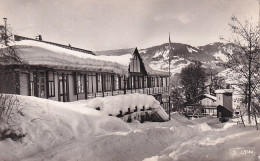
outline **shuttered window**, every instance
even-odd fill
[[[80,73],[79,72],[76,76],[76,82],[77,90],[77,94],[81,94],[84,93],[85,89],[84,91],[84,75]]]
[[[36,82],[35,78],[36,80],[36,75],[32,72],[31,71],[29,75],[30,79],[30,87],[29,85],[30,89],[30,96],[35,96],[35,80]]]

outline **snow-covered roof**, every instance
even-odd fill
[[[146,71],[148,75],[167,76],[169,76],[169,72],[155,70],[151,68],[147,62],[143,59],[139,53],[137,48],[131,48],[127,49],[121,49],[113,50],[99,51],[93,52],[97,55],[108,56],[122,56],[127,54],[131,54],[133,58],[135,52],[138,53],[141,59],[142,59],[141,61],[143,64]],[[130,61],[129,64],[130,66]],[[137,52],[136,51],[137,49]]]
[[[71,50],[54,45],[46,43],[40,41],[28,40],[20,40],[22,41],[17,41],[12,45],[16,45],[18,55],[26,64],[44,66],[48,67],[61,69],[80,70],[88,71],[103,72],[107,72],[114,73],[122,75],[128,75],[128,67],[131,60],[132,56],[131,54],[127,54],[119,56],[99,56],[88,54],[82,52],[76,51]]]
[[[111,50],[97,51],[93,52],[97,55],[101,55],[110,56],[119,56],[123,55],[130,54],[132,55],[135,51],[135,48],[129,48],[125,49],[119,49]]]
[[[204,94],[204,96],[213,100],[216,101],[218,99],[216,97],[209,94]]]
[[[219,89],[215,91],[216,95],[218,93],[233,93],[233,89]]]
[[[70,47],[67,48],[60,44],[45,41],[41,41],[22,37],[22,39],[17,39],[20,41],[15,41],[14,44],[10,44],[16,46],[18,56],[28,65],[32,65],[48,67],[58,69],[81,70],[87,71],[102,72],[106,72],[118,74],[123,75],[128,75],[128,69],[132,59],[135,52],[138,53],[137,48],[123,49],[103,51],[98,51],[94,54],[92,51],[76,48],[72,50]],[[149,66],[147,62],[141,58],[145,69],[148,75],[169,76],[169,72],[158,71],[153,69]],[[14,62],[10,63],[9,61],[9,65],[15,64]]]

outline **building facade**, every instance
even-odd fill
[[[0,83],[1,84],[0,91],[2,93],[8,93],[32,96],[65,102],[74,101],[85,99],[90,99],[96,97],[102,97],[136,93],[153,95],[161,103],[164,108],[168,108],[168,102],[162,102],[163,95],[168,92],[169,80],[169,76],[167,72],[163,72],[152,70],[144,61],[141,57],[137,48],[128,50],[131,57],[127,67],[118,64],[114,62],[96,60],[96,57],[104,59],[102,56],[96,56],[93,52],[86,50],[49,42],[40,40],[36,40],[19,36],[15,36],[18,41],[29,41],[31,44],[36,43],[41,44],[37,46],[23,45],[19,45],[18,52],[25,61],[23,64],[11,63],[1,64]],[[67,54],[76,51],[81,57],[77,58],[76,56]],[[58,48],[63,48],[62,50],[57,52]],[[89,56],[89,58],[81,59],[86,56]],[[47,48],[44,47],[48,44]],[[101,64],[104,66],[99,66]]]

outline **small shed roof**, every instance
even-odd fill
[[[219,89],[215,91],[216,94],[227,93],[233,93],[233,89]]]
[[[204,97],[209,98],[215,101],[218,99],[216,97],[209,94],[203,94],[203,96],[206,96]]]

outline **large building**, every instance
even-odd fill
[[[159,100],[164,108],[168,108],[168,102],[163,102],[162,97],[168,92],[169,80],[169,73],[160,71],[156,71],[150,68],[148,64],[143,60],[139,53],[137,48],[124,50],[119,50],[115,53],[101,52],[95,53],[91,51],[73,47],[70,45],[64,45],[46,41],[39,39],[33,39],[15,35],[15,50],[21,62],[11,61],[1,61],[0,70],[1,68],[0,79],[0,92],[32,96],[66,102],[92,98],[97,97],[103,97],[124,94],[137,93],[153,95]]]

